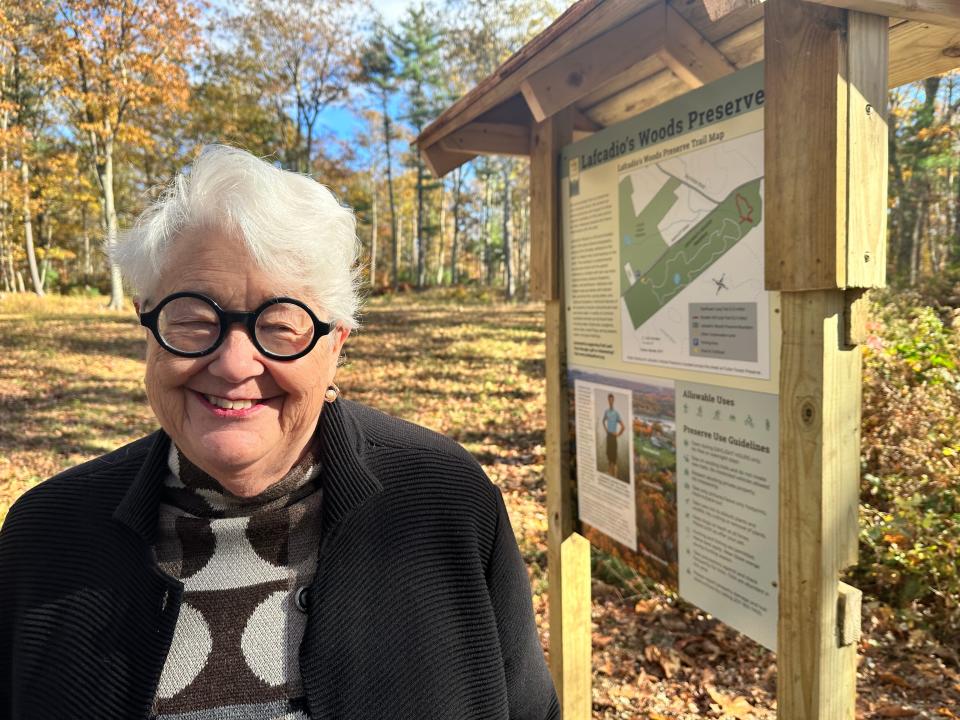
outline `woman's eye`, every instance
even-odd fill
[[[269,324],[260,327],[261,331],[276,334],[298,334],[301,332],[299,329],[289,325],[279,324]]]

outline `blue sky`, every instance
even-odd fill
[[[340,106],[333,106],[325,109],[321,114],[319,121],[321,133],[329,132],[342,139],[348,139],[355,136],[362,122],[358,116],[352,113],[348,107]],[[373,0],[372,7],[381,14],[385,22],[389,25],[396,23],[405,12],[408,7],[419,4],[420,0]],[[349,106],[358,100],[356,95],[345,103]]]
[[[388,24],[392,24],[402,16],[408,6],[415,4],[419,0],[374,0],[373,7],[381,13]]]

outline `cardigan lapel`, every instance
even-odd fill
[[[152,443],[147,456],[122,499],[113,514],[114,519],[129,527],[148,545],[152,545],[156,539],[161,488],[165,475],[168,470],[167,461],[170,443],[170,438],[160,429],[151,435]]]
[[[354,510],[383,489],[381,484],[362,460],[364,437],[361,424],[356,417],[357,407],[353,402],[339,398],[331,403],[325,403],[318,424],[319,457],[323,468],[323,499],[322,524],[324,533],[338,524]]]

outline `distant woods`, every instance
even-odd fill
[[[949,270],[956,270],[960,264],[960,71],[898,88],[890,93],[891,121],[889,135],[890,165],[890,212],[888,218],[888,275],[896,284],[915,286],[930,278],[940,278]]]
[[[156,195],[158,186],[189,162],[202,143],[222,142],[242,147],[285,168],[314,175],[356,211],[368,282],[376,289],[472,284],[499,288],[507,297],[524,296],[529,280],[529,176],[525,158],[478,158],[440,180],[432,177],[412,139],[437,115],[556,18],[568,3],[563,0],[447,0],[411,6],[396,22],[384,22],[371,2],[342,0],[242,0],[233,4],[190,0],[22,0],[0,6],[0,291],[108,294],[115,308],[123,301],[119,279],[105,252],[117,235]],[[911,286],[956,266],[960,257],[960,165],[957,150],[960,121],[960,73],[900,88],[891,93],[889,256],[890,281]]]

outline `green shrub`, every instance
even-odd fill
[[[957,479],[960,474],[960,373],[960,316],[954,308],[928,305],[929,300],[916,293],[885,293],[874,300],[872,332],[864,350],[864,398],[863,402],[860,561],[852,574],[854,583],[872,595],[900,609],[905,618],[916,620],[952,637],[960,637],[960,490]]]

